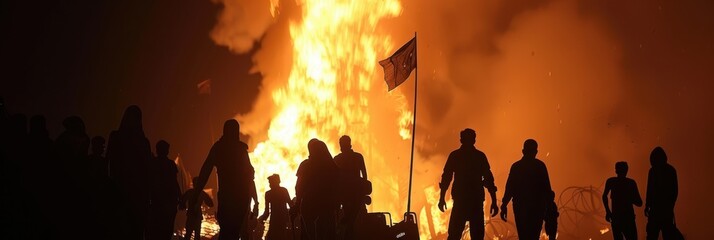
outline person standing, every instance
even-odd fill
[[[612,226],[612,232],[615,240],[623,240],[621,239],[633,240],[637,240],[637,230],[635,220],[635,215],[633,205],[640,207],[643,203],[635,181],[627,176],[628,170],[628,166],[627,162],[616,162],[615,167],[617,176],[609,178],[606,182],[602,198],[606,213],[606,221],[610,222]],[[612,201],[612,211],[607,198],[609,194]]]
[[[511,166],[501,207],[501,218],[507,222],[508,204],[513,199],[513,207],[518,235],[519,239],[526,240],[535,240],[539,239],[548,206],[552,201],[551,195],[552,191],[546,165],[540,160],[536,158],[538,145],[534,139],[529,139],[524,142],[524,146],[522,151],[523,157]]]
[[[217,169],[218,181],[218,200],[217,219],[221,230],[219,234],[219,240],[234,240],[239,239],[244,222],[249,211],[251,198],[255,190],[254,177],[254,169],[251,163],[247,150],[248,146],[239,139],[240,126],[236,120],[230,119],[224,123],[223,135],[212,147],[202,167],[194,188],[198,192],[202,192],[214,167]],[[199,204],[197,193],[191,202]]]
[[[178,169],[174,161],[168,158],[169,150],[170,146],[168,142],[161,140],[156,144],[156,158],[152,161],[151,174],[151,194],[150,217],[150,240],[170,240],[173,234],[175,217],[178,209],[179,199],[181,194],[177,179]]]
[[[339,140],[341,151],[334,159],[336,164],[340,170],[341,180],[343,192],[341,201],[342,203],[343,216],[340,223],[345,229],[343,239],[355,239],[355,225],[357,217],[362,214],[366,214],[367,210],[364,201],[364,196],[366,196],[366,191],[362,191],[364,184],[367,180],[367,173],[364,158],[360,153],[356,152],[352,149],[351,138],[345,134]]]
[[[497,190],[487,157],[484,153],[475,148],[476,134],[474,130],[467,128],[460,132],[460,137],[461,147],[451,152],[446,162],[440,184],[440,197],[438,205],[439,209],[444,213],[446,206],[445,195],[450,183],[454,178],[452,190],[453,207],[448,229],[448,239],[453,240],[460,239],[463,233],[465,227],[465,223],[469,221],[471,239],[484,239],[484,211],[483,207],[485,198],[484,192],[482,188],[486,188],[490,194],[491,200],[490,214],[495,217],[499,210],[497,206],[496,192]]]
[[[649,219],[646,227],[647,237],[648,240],[657,240],[661,230],[664,240],[672,239],[677,240],[682,238],[681,234],[675,225],[674,212],[674,208],[678,195],[678,183],[677,174],[675,168],[667,163],[667,156],[662,147],[657,147],[652,150],[650,157],[651,166],[648,175],[647,189],[645,207],[645,215]]]
[[[280,186],[280,175],[274,174],[267,178],[271,187],[265,194],[265,209],[263,214],[258,218],[261,222],[270,217],[269,228],[266,236],[266,240],[279,240],[288,239],[287,225],[289,221],[289,208],[292,202],[289,193],[286,188]]]
[[[142,121],[142,112],[138,106],[133,105],[128,107],[125,111],[118,130],[111,132],[107,143],[106,156],[110,165],[110,175],[116,182],[118,186],[123,209],[124,221],[121,232],[125,235],[121,239],[129,239],[142,240],[145,238],[150,200],[149,189],[150,184],[148,175],[149,167],[152,156],[150,143],[144,133]]]

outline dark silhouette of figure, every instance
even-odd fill
[[[551,191],[550,197],[550,201],[547,207],[544,221],[545,223],[545,232],[549,240],[555,240],[557,235],[559,213],[557,204],[555,202],[555,193]]]
[[[26,215],[32,218],[36,226],[41,226],[32,231],[45,238],[51,238],[49,230],[51,214],[50,216],[51,208],[55,206],[51,200],[54,197],[49,194],[50,187],[48,183],[54,181],[52,175],[59,165],[55,165],[54,161],[52,161],[52,148],[53,142],[50,138],[46,125],[46,119],[40,115],[35,115],[30,120],[27,149],[27,161],[25,161],[23,175],[26,178],[23,180],[30,196],[24,200],[27,201],[33,206]]]
[[[245,143],[239,140],[239,123],[232,119],[225,122],[222,136],[212,147],[201,169],[198,181],[194,187],[198,192],[202,191],[214,167],[217,169],[218,181],[218,205],[217,218],[221,231],[220,229],[219,240],[230,240],[239,239],[242,227],[249,211],[251,198],[255,191],[254,176],[254,169],[250,161],[249,156],[247,151],[248,147]],[[197,200],[193,200],[197,204],[201,203]]]
[[[241,232],[241,239],[252,239],[261,238],[264,232],[262,228],[259,229],[258,222],[259,208],[257,195],[257,191],[254,184],[251,187],[250,194],[251,200],[255,203],[252,209],[246,216],[246,218],[243,223],[244,225]]]
[[[355,239],[355,224],[358,216],[363,215],[367,213],[364,197],[369,194],[363,189],[367,180],[367,173],[364,158],[360,153],[356,152],[352,149],[351,138],[345,134],[339,140],[341,150],[340,154],[336,155],[334,159],[336,164],[340,170],[342,197],[341,201],[342,203],[343,216],[340,224],[344,229],[344,234],[343,239]]]
[[[169,150],[170,146],[168,142],[161,140],[156,143],[156,158],[152,161],[150,175],[151,173],[151,194],[150,217],[150,227],[149,232],[152,240],[164,239],[165,240],[170,240],[173,234],[175,217],[177,212],[179,200],[181,194],[177,179],[178,169],[174,161],[168,158]]]
[[[267,178],[271,187],[265,194],[265,209],[263,214],[259,218],[260,221],[264,221],[270,216],[269,229],[266,236],[266,240],[279,240],[288,239],[288,234],[287,230],[289,219],[289,208],[292,202],[289,194],[286,188],[280,186],[280,177],[276,173]]]
[[[89,158],[92,192],[90,195],[92,200],[92,207],[93,215],[96,220],[96,225],[97,239],[121,239],[118,233],[125,230],[118,228],[120,224],[120,207],[122,206],[121,197],[119,190],[115,182],[109,177],[109,161],[104,157],[105,149],[105,139],[100,136],[96,136],[91,139],[91,152]]]
[[[650,157],[651,166],[648,176],[647,189],[645,207],[645,214],[648,218],[648,222],[646,227],[647,237],[648,240],[654,240],[658,239],[660,230],[664,239],[682,239],[681,234],[675,225],[674,212],[674,208],[678,194],[678,185],[677,174],[675,168],[667,163],[667,156],[662,147],[657,147],[652,150]]]
[[[109,176],[109,161],[104,157],[105,147],[106,140],[100,136],[96,136],[91,139],[91,153],[89,156],[89,161],[92,166],[92,173],[95,177],[108,178]]]
[[[486,155],[482,152],[475,148],[476,134],[474,130],[467,128],[460,132],[460,137],[461,147],[451,152],[445,164],[440,185],[440,197],[438,207],[442,212],[446,209],[445,195],[450,183],[454,179],[453,187],[451,193],[454,202],[448,229],[448,240],[461,239],[467,220],[470,225],[470,235],[471,239],[483,239],[485,234],[484,230],[484,216],[483,207],[485,196],[483,188],[487,189],[491,198],[491,205],[490,210],[493,217],[498,213],[496,194],[497,189],[494,183],[494,178],[488,161]]]
[[[528,240],[534,240],[539,239],[543,224],[547,207],[552,200],[550,196],[552,192],[548,172],[545,164],[540,160],[536,158],[538,145],[536,141],[532,139],[528,139],[524,143],[522,159],[514,163],[511,167],[501,207],[501,217],[505,222],[507,219],[507,205],[513,199],[513,207],[518,235],[519,239]]]
[[[186,232],[184,236],[184,240],[189,240],[193,234],[195,240],[200,240],[200,234],[202,226],[201,226],[203,218],[201,206],[204,204],[209,207],[213,207],[214,205],[210,196],[203,191],[199,191],[195,189],[198,181],[198,177],[194,177],[192,180],[194,187],[186,191],[181,198],[179,204],[179,208],[182,210],[186,209],[186,222],[185,224]]]
[[[615,167],[617,176],[609,178],[606,182],[602,198],[606,213],[606,221],[610,222],[612,226],[612,232],[615,240],[628,239],[626,240],[637,239],[637,233],[635,219],[635,215],[633,205],[640,207],[643,203],[636,183],[634,180],[627,177],[628,169],[628,164],[625,162],[616,162]],[[607,197],[609,193],[612,203],[612,211]]]
[[[302,217],[303,227],[301,233],[304,239],[312,240],[325,239],[336,239],[336,214],[339,207],[337,187],[336,183],[339,178],[339,170],[334,161],[325,143],[317,139],[311,139],[308,144],[308,150],[309,154],[308,158],[301,163],[297,171],[296,194],[296,206],[299,210]]]
[[[3,196],[26,196],[28,191],[23,174],[28,159],[27,152],[28,131],[27,124],[27,117],[23,114],[12,114],[8,120],[8,128],[6,134],[2,136],[4,141],[6,159],[3,163],[2,174]],[[31,217],[26,214],[32,207],[29,203],[21,198],[15,197],[11,197],[3,202],[3,212],[0,216],[8,228],[3,227],[4,232],[9,234],[6,237],[10,239],[20,239],[25,237],[16,232],[22,232],[29,231],[28,225],[32,223]]]
[[[124,234],[123,239],[144,239],[146,230],[150,197],[149,192],[150,183],[148,179],[149,164],[152,158],[151,149],[150,144],[144,133],[142,123],[142,112],[138,106],[133,105],[128,107],[125,111],[118,130],[112,132],[109,137],[107,145],[106,156],[110,164],[110,176],[117,182],[123,204],[124,211],[122,211],[125,215],[121,233]]]
[[[58,211],[55,222],[58,223],[59,228],[60,238],[88,239],[92,237],[86,235],[76,236],[76,226],[71,225],[81,221],[82,216],[88,216],[86,200],[82,197],[89,195],[90,188],[88,160],[89,138],[86,133],[84,122],[78,116],[72,116],[67,118],[62,122],[65,129],[56,140],[53,147],[55,156],[58,162],[63,166],[58,169],[61,171],[60,179],[56,180],[62,183],[61,185],[57,184],[54,191],[56,202],[54,201],[55,207]],[[90,222],[90,231],[96,230],[95,222]]]

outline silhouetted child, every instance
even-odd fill
[[[183,210],[186,209],[187,211],[186,213],[187,217],[185,226],[186,230],[184,238],[186,240],[190,239],[192,232],[195,240],[200,240],[201,225],[203,218],[201,207],[204,203],[209,207],[213,207],[213,202],[211,198],[208,194],[203,191],[198,191],[192,188],[185,192],[181,198],[179,207]],[[196,185],[199,177],[195,177],[192,179],[194,188]],[[197,193],[199,197],[194,197]]]
[[[559,216],[558,207],[555,201],[555,194],[553,191],[550,196],[551,200],[546,209],[545,220],[544,218],[545,224],[545,232],[549,240],[555,240],[557,235],[558,223],[557,221]]]
[[[623,238],[629,240],[637,240],[637,233],[633,205],[642,206],[642,200],[637,187],[636,183],[633,179],[627,178],[628,166],[627,162],[617,162],[615,166],[617,177],[612,177],[607,180],[602,198],[606,212],[606,221],[610,222],[612,226],[612,232],[615,240],[622,240]],[[609,193],[612,201],[612,211],[611,211],[607,198]]]
[[[280,177],[276,173],[267,178],[271,187],[265,194],[265,199],[266,203],[264,213],[259,218],[260,221],[264,221],[270,216],[269,229],[266,236],[266,240],[288,239],[288,235],[286,230],[287,228],[289,217],[289,208],[292,202],[288,192],[286,188],[280,186]]]

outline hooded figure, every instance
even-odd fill
[[[112,132],[109,137],[106,152],[106,157],[110,164],[110,175],[114,178],[117,183],[121,193],[124,211],[126,215],[123,227],[124,239],[144,239],[147,222],[149,205],[149,187],[148,174],[149,164],[152,157],[150,144],[144,133],[142,125],[142,114],[140,108],[135,105],[131,105],[125,111],[118,130]]]
[[[648,222],[646,227],[647,237],[648,240],[654,240],[658,239],[660,230],[662,233],[663,239],[667,240],[672,239],[682,239],[681,234],[675,225],[674,214],[674,208],[678,195],[678,185],[677,174],[675,168],[667,163],[667,156],[662,147],[657,147],[652,150],[650,157],[651,168],[648,175],[647,189],[645,207],[645,214],[648,218]]]
[[[336,213],[339,208],[337,185],[339,177],[339,171],[325,143],[317,139],[311,139],[308,144],[309,157],[301,163],[297,171],[296,194],[296,206],[298,207],[303,218],[303,236],[307,239],[336,239]]]

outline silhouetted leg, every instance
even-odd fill
[[[518,235],[520,240],[536,240],[540,239],[540,234],[543,224],[545,209],[537,206],[522,205],[517,202],[514,202],[514,214]]]
[[[616,219],[612,221],[611,226],[612,229],[611,230],[613,235],[613,239],[616,240],[623,240],[623,233],[622,229],[623,225],[619,220]]]
[[[454,201],[454,203],[449,221],[448,232],[448,240],[456,240],[461,239],[465,226],[467,218],[466,214],[467,214],[466,209],[463,209],[463,206],[461,206],[460,202]]]
[[[634,219],[633,219],[623,222],[623,230],[622,232],[625,237],[625,239],[630,240],[637,240],[637,234],[636,223]]]
[[[651,215],[646,226],[646,235],[647,233],[646,239],[649,240],[658,240],[659,238],[660,227],[659,223],[655,217],[654,219]]]
[[[468,210],[470,215],[468,220],[470,225],[470,236],[472,240],[480,240],[484,239],[485,231],[484,218],[483,205],[479,206],[474,206]]]

